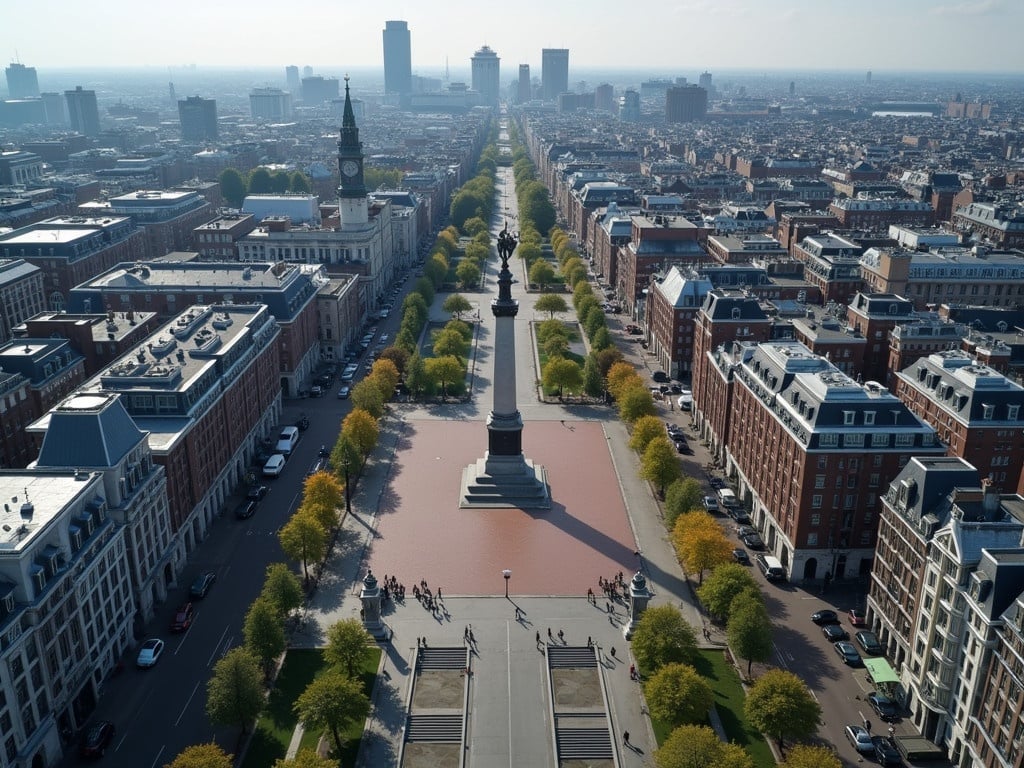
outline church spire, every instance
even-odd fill
[[[345,78],[345,98],[343,118],[338,145],[338,166],[341,183],[338,192],[341,203],[341,216],[342,224],[361,224],[367,222],[367,192],[364,180],[363,167],[364,157],[351,101],[349,79],[347,74]]]

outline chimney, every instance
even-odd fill
[[[991,513],[995,512],[999,509],[1001,498],[1000,490],[994,486],[990,477],[987,477],[982,480],[983,498],[982,502],[985,513]]]

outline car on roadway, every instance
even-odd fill
[[[285,455],[279,454],[274,454],[267,460],[262,469],[262,474],[267,477],[279,477],[286,463]]]
[[[755,529],[748,525],[741,525],[736,527],[737,536],[742,540],[743,538],[757,533]]]
[[[887,737],[880,736],[874,736],[872,740],[874,755],[879,764],[883,766],[898,766],[902,765],[902,758],[899,752]]]
[[[680,435],[672,440],[673,443],[678,453],[683,454],[690,452],[689,446],[687,444],[684,438]]]
[[[864,754],[874,754],[874,746],[871,735],[866,729],[859,725],[850,724],[845,726],[844,732],[848,740],[857,752]]]
[[[839,624],[839,619],[837,614],[834,610],[824,609],[816,612],[811,615],[812,621],[816,624],[822,625],[827,624]]]
[[[883,652],[883,648],[876,634],[870,631],[863,630],[855,633],[855,640],[866,653],[873,655],[881,655]]]
[[[692,391],[684,387],[677,399],[677,404],[680,409],[685,410],[691,410],[693,403]]]
[[[141,646],[137,657],[136,664],[139,668],[151,668],[156,664],[161,656],[164,649],[164,642],[156,638],[152,638],[146,640]]]
[[[268,486],[255,483],[249,486],[246,496],[246,499],[252,501],[261,501],[266,495],[269,490]]]
[[[900,716],[898,707],[893,700],[883,694],[876,692],[872,692],[867,697],[868,702],[871,707],[882,720],[886,722],[894,722],[898,720]]]
[[[212,570],[201,574],[193,581],[190,587],[190,596],[196,599],[201,599],[205,597],[216,580],[216,574]]]
[[[351,388],[347,385],[343,385],[339,390],[337,396],[340,399],[347,399],[351,393]]]
[[[750,560],[749,556],[745,550],[741,548],[736,548],[731,551],[735,562],[741,565],[750,565]]]
[[[763,550],[765,547],[763,540],[758,533],[753,533],[740,538],[744,545],[753,550]]]
[[[719,511],[719,506],[717,500],[712,496],[703,496],[703,505],[706,511],[710,513]]]
[[[848,613],[848,617],[851,624],[856,627],[860,627],[865,626],[866,622],[865,614],[863,610],[858,608],[852,608]]]
[[[249,500],[244,500],[235,508],[235,515],[237,519],[247,519],[253,516],[258,506],[258,502]]]
[[[837,653],[845,664],[854,667],[860,666],[863,663],[861,657],[855,646],[850,642],[843,640],[834,643],[834,647]],[[828,625],[824,628],[836,627],[838,625]]]
[[[838,641],[849,640],[849,633],[839,624],[826,624],[822,626],[822,632],[827,640],[834,643]]]
[[[182,632],[188,630],[193,621],[194,615],[194,607],[191,602],[187,602],[178,607],[170,625],[171,632]]]
[[[91,758],[102,757],[113,739],[116,731],[114,724],[106,720],[101,720],[89,727],[81,742],[79,752],[82,757]]]

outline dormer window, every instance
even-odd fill
[[[1018,405],[1008,405],[1008,420],[1014,421],[1018,419],[1020,406]]]
[[[855,411],[843,411],[843,425],[853,425],[855,421]]]
[[[874,425],[875,421],[875,417],[876,413],[873,411],[865,411],[864,414],[864,425]]]
[[[985,420],[992,420],[994,414],[995,406],[990,404],[983,404],[983,409],[982,418]]]
[[[732,319],[736,319],[737,320],[741,318],[742,313],[740,307],[733,307],[731,314]]]

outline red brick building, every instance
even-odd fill
[[[888,377],[888,363],[889,335],[898,324],[905,323],[915,319],[916,315],[913,303],[900,296],[889,294],[873,294],[857,293],[849,303],[846,313],[846,324],[853,332],[860,333],[866,340],[863,366],[859,372],[865,382],[885,382]]]
[[[631,232],[630,241],[619,249],[617,258],[618,262],[615,287],[616,297],[631,316],[637,319],[643,317],[642,307],[643,293],[648,287],[655,273],[662,272],[672,266],[695,266],[707,256],[698,243],[699,228],[686,218],[658,215],[653,217],[631,216]]]
[[[37,449],[33,441],[25,430],[40,414],[34,400],[30,395],[30,380],[21,374],[0,370],[0,468],[19,468],[24,467],[35,458]]]
[[[696,317],[704,301],[704,297],[712,290],[711,282],[689,271],[685,272],[674,266],[663,279],[652,281],[647,295],[645,324],[648,336],[648,350],[656,356],[660,369],[666,371],[672,378],[689,379],[692,367],[694,350],[693,346]]]
[[[894,198],[863,199],[855,198],[847,198],[833,201],[827,210],[839,220],[842,228],[874,230],[886,230],[890,224],[903,224],[913,226],[933,226],[935,219],[934,210],[929,202]]]

